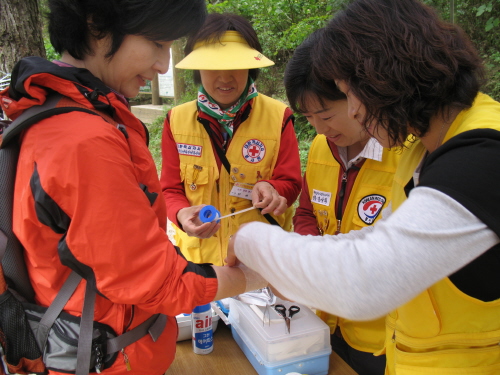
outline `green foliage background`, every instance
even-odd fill
[[[282,81],[284,69],[295,48],[313,31],[325,25],[330,18],[347,4],[350,0],[207,0],[208,12],[232,12],[246,17],[253,24],[261,42],[264,54],[275,62],[274,66],[262,69],[258,81],[258,90],[286,103],[286,98]],[[464,29],[476,46],[484,60],[488,75],[488,80],[483,91],[500,101],[500,7],[500,0],[422,0],[432,6],[439,12],[443,19],[452,20]],[[296,130],[301,149],[301,157],[305,160],[310,140],[315,134],[314,130],[301,115],[296,115]],[[148,125],[151,133],[151,149],[159,164],[159,157],[161,137],[162,117]],[[190,70],[181,72],[186,82],[186,91],[183,95],[181,103],[196,98],[196,90]],[[45,44],[48,58],[59,58],[45,36]],[[42,13],[47,10],[46,0],[41,0]]]
[[[258,80],[259,91],[286,102],[282,79],[285,67],[295,48],[313,31],[325,25],[332,16],[347,4],[350,0],[207,0],[209,12],[230,12],[242,15],[251,21],[258,35],[262,45],[264,54],[275,62],[274,66],[262,70]],[[451,20],[450,13],[453,8],[454,22],[461,26],[475,44],[484,60],[488,74],[488,79],[483,91],[500,101],[500,41],[498,37],[500,30],[500,0],[423,0],[423,2],[435,8],[444,20]],[[310,142],[316,133],[303,116],[297,114],[295,126],[300,148],[301,157],[304,167]]]

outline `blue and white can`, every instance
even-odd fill
[[[213,350],[213,339],[212,316],[212,312],[210,302],[209,304],[197,306],[193,311],[191,316],[192,318],[192,336],[193,350],[195,354],[210,354]]]

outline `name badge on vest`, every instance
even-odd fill
[[[252,184],[236,182],[228,195],[232,196],[245,199],[252,200],[251,195],[253,187],[253,185]]]
[[[377,194],[373,194],[365,197],[361,199],[358,205],[358,214],[361,220],[365,223],[369,225],[373,223],[376,219],[380,213],[386,201],[385,197]]]
[[[198,145],[187,144],[181,143],[177,143],[177,147],[179,155],[185,155],[190,156],[201,157],[203,147]]]
[[[326,206],[330,206],[331,194],[330,192],[325,192],[314,189],[313,190],[313,195],[311,199],[311,202]]]

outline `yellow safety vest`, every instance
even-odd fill
[[[345,233],[370,225],[380,218],[380,210],[386,207],[391,199],[391,190],[393,179],[401,153],[394,150],[384,149],[381,162],[370,159],[365,160],[356,178],[342,218],[340,232]],[[313,141],[310,148],[306,172],[307,185],[318,227],[322,233],[332,235],[336,233],[338,229],[335,202],[337,196],[339,176],[343,174],[343,169],[332,154],[325,135],[317,135]],[[375,352],[383,349],[385,337],[385,317],[371,321],[361,322],[341,318],[318,310],[318,314],[329,326],[332,334],[338,325],[344,338],[351,347],[364,352]]]
[[[484,302],[464,294],[448,278],[444,278],[410,301],[389,314],[386,321],[386,345],[387,365],[386,374],[409,375],[425,374],[448,375],[466,374],[481,375],[500,375],[500,300]],[[457,116],[447,133],[443,142],[467,130],[486,128],[500,130],[500,104],[484,94],[479,94],[471,108],[463,111]],[[394,185],[392,206],[395,211],[406,199],[403,189],[413,176],[413,172],[426,152],[420,141],[416,141],[403,156],[394,180]]]
[[[226,154],[231,166],[229,174],[223,165],[219,171],[210,138],[201,123],[197,121],[198,112],[196,101],[186,103],[172,109],[170,117],[170,126],[177,145],[180,159],[180,173],[184,186],[186,196],[192,206],[204,204],[212,205],[218,209],[222,216],[251,207],[251,200],[229,195],[235,184],[248,184],[252,186],[260,180],[270,180],[279,154],[283,119],[286,105],[278,101],[259,93],[253,100],[251,115],[241,124],[234,134]],[[175,232],[174,239],[187,259],[196,263],[211,263],[215,265],[222,265],[227,253],[227,248],[230,235],[234,234],[241,224],[253,221],[268,222],[260,212],[256,209],[221,220],[221,228],[215,235],[207,239],[192,238],[174,225]],[[291,219],[293,215],[293,205],[284,214],[273,218],[286,230],[291,230]]]

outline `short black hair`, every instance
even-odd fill
[[[49,0],[48,28],[51,42],[55,50],[59,53],[67,52],[73,57],[80,60],[86,55],[93,53],[90,43],[91,37],[101,39],[107,36],[111,36],[111,46],[106,56],[110,58],[118,51],[126,35],[139,35],[153,41],[172,41],[197,30],[204,21],[206,16],[206,6],[204,0]]]
[[[213,13],[208,15],[203,25],[196,34],[191,35],[188,39],[184,51],[186,56],[193,51],[195,44],[200,41],[205,41],[209,43],[215,43],[220,41],[220,39],[226,31],[235,31],[239,32],[249,45],[252,48],[262,53],[262,48],[257,35],[250,22],[242,16],[231,13]],[[257,78],[259,73],[259,69],[249,69],[249,76],[255,81]],[[193,70],[194,80],[196,84],[201,84],[201,79],[199,70]]]
[[[339,100],[346,100],[346,95],[339,90],[333,80],[326,79],[322,80],[316,79],[312,69],[313,65],[312,56],[312,51],[315,45],[320,39],[320,35],[325,29],[320,29],[315,31],[304,40],[295,50],[285,69],[284,82],[286,93],[290,106],[295,112],[303,113],[310,111],[306,106],[307,99],[311,96],[316,97],[320,104],[324,106],[324,100],[336,101]]]

